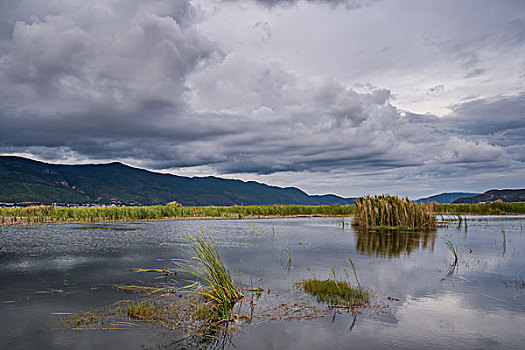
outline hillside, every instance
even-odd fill
[[[462,198],[474,196],[479,195],[479,193],[472,193],[456,192],[452,192],[450,193],[443,193],[435,195],[429,197],[421,198],[415,201],[417,203],[428,203],[431,201],[441,204],[448,204],[452,203],[456,200]]]
[[[471,197],[457,199],[454,203],[456,204],[465,203],[473,203],[494,202],[498,201],[507,202],[525,202],[525,189],[507,189],[499,190],[493,189],[479,195]]]
[[[290,187],[284,188],[262,184],[257,182],[225,179],[214,177],[186,177],[157,173],[132,167],[119,163],[96,165],[54,165],[19,157],[0,156],[0,202],[17,204],[27,202],[48,204],[52,203],[75,204],[108,204],[112,203],[134,205],[145,205],[164,204],[171,201],[176,201],[184,205],[223,205],[290,204],[317,205],[328,204],[353,204],[353,199],[333,195],[311,196],[297,188]]]

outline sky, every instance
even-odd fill
[[[0,0],[0,154],[23,156],[51,163],[70,164],[121,162],[136,167],[186,176],[216,176],[258,181],[273,185],[298,187],[310,194],[332,193],[347,197],[386,193],[416,198],[443,192],[482,192],[494,188],[525,188],[525,1],[439,0],[106,0],[75,1],[59,0]]]

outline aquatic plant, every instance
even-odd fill
[[[146,321],[157,321],[165,318],[165,316],[162,308],[153,301],[138,301],[125,306],[125,311],[130,319],[138,319]]]
[[[414,203],[408,200],[408,198],[400,199],[396,196],[384,195],[373,197],[369,196],[357,198],[355,201],[356,211],[352,225],[367,227],[389,227],[393,228],[397,227],[430,229],[435,228],[437,223],[435,213],[436,203]]]
[[[261,234],[261,232],[256,225],[252,223],[252,225],[253,231],[257,233],[259,237]]]
[[[351,264],[358,287],[353,287],[348,280],[348,274],[345,268],[346,280],[342,281],[337,279],[335,265],[331,267],[331,274],[329,278],[325,280],[320,280],[314,273],[312,278],[306,279],[298,283],[300,287],[302,287],[304,291],[316,297],[318,302],[325,302],[333,306],[353,308],[369,304],[369,292],[362,288],[359,282],[354,264],[351,258],[347,258]]]
[[[453,254],[454,260],[452,264],[450,265],[455,266],[456,266],[458,262],[458,256],[456,247],[452,239],[444,236],[441,236],[441,237],[444,241],[446,246],[451,253]]]
[[[506,240],[506,235],[503,225],[501,226],[502,238],[503,254],[504,257],[506,253],[506,245],[507,247]]]
[[[351,258],[349,256],[348,259],[352,267],[355,279],[356,279],[356,283],[358,284],[359,289],[361,289],[361,286],[358,279],[355,266]],[[334,275],[335,277],[335,274]]]
[[[177,259],[173,259],[172,262],[179,270],[198,280],[185,287],[177,289],[178,292],[188,292],[202,295],[211,301],[217,313],[217,321],[226,320],[234,304],[243,297],[243,293],[233,280],[230,272],[227,268],[217,246],[211,236],[206,236],[204,233],[200,232],[196,234],[191,234],[186,237],[187,242],[193,255],[189,260]]]
[[[338,305],[347,305],[351,307],[361,306],[367,304],[369,301],[368,293],[359,288],[353,288],[348,281],[338,281],[329,279],[325,280],[311,279],[306,279],[300,283],[306,292],[316,297],[317,301]]]

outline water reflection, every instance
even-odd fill
[[[434,251],[436,236],[436,231],[411,231],[389,230],[374,230],[370,229],[353,227],[354,233],[357,239],[356,246],[356,250],[362,253],[383,257],[396,258],[402,254],[407,255],[420,248],[424,250]]]

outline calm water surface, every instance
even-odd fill
[[[234,333],[218,345],[225,348],[248,349],[368,349],[447,349],[522,349],[525,342],[525,216],[469,217],[467,230],[453,226],[432,232],[392,233],[362,232],[341,224],[341,219],[323,218],[183,221],[3,227],[0,238],[0,349],[92,349],[195,348],[198,344],[183,341],[187,334],[164,334],[155,327],[119,330],[71,330],[59,326],[60,313],[83,311],[111,304],[119,300],[141,297],[122,293],[114,285],[158,283],[155,274],[135,274],[131,269],[139,267],[165,267],[158,259],[183,258],[183,237],[190,232],[211,232],[230,269],[245,285],[251,283],[275,291],[258,299],[254,323],[239,325],[242,331]],[[383,307],[364,310],[358,315],[339,310],[329,310],[324,317],[312,320],[298,320],[257,318],[257,311],[272,309],[283,303],[308,302],[325,310],[324,306],[294,290],[294,283],[310,275],[328,278],[333,268],[344,279],[344,267],[351,271],[348,257],[354,261],[361,284],[375,293],[375,302]],[[453,240],[458,249],[459,263],[456,269],[448,270],[453,256],[447,249],[442,236]]]

